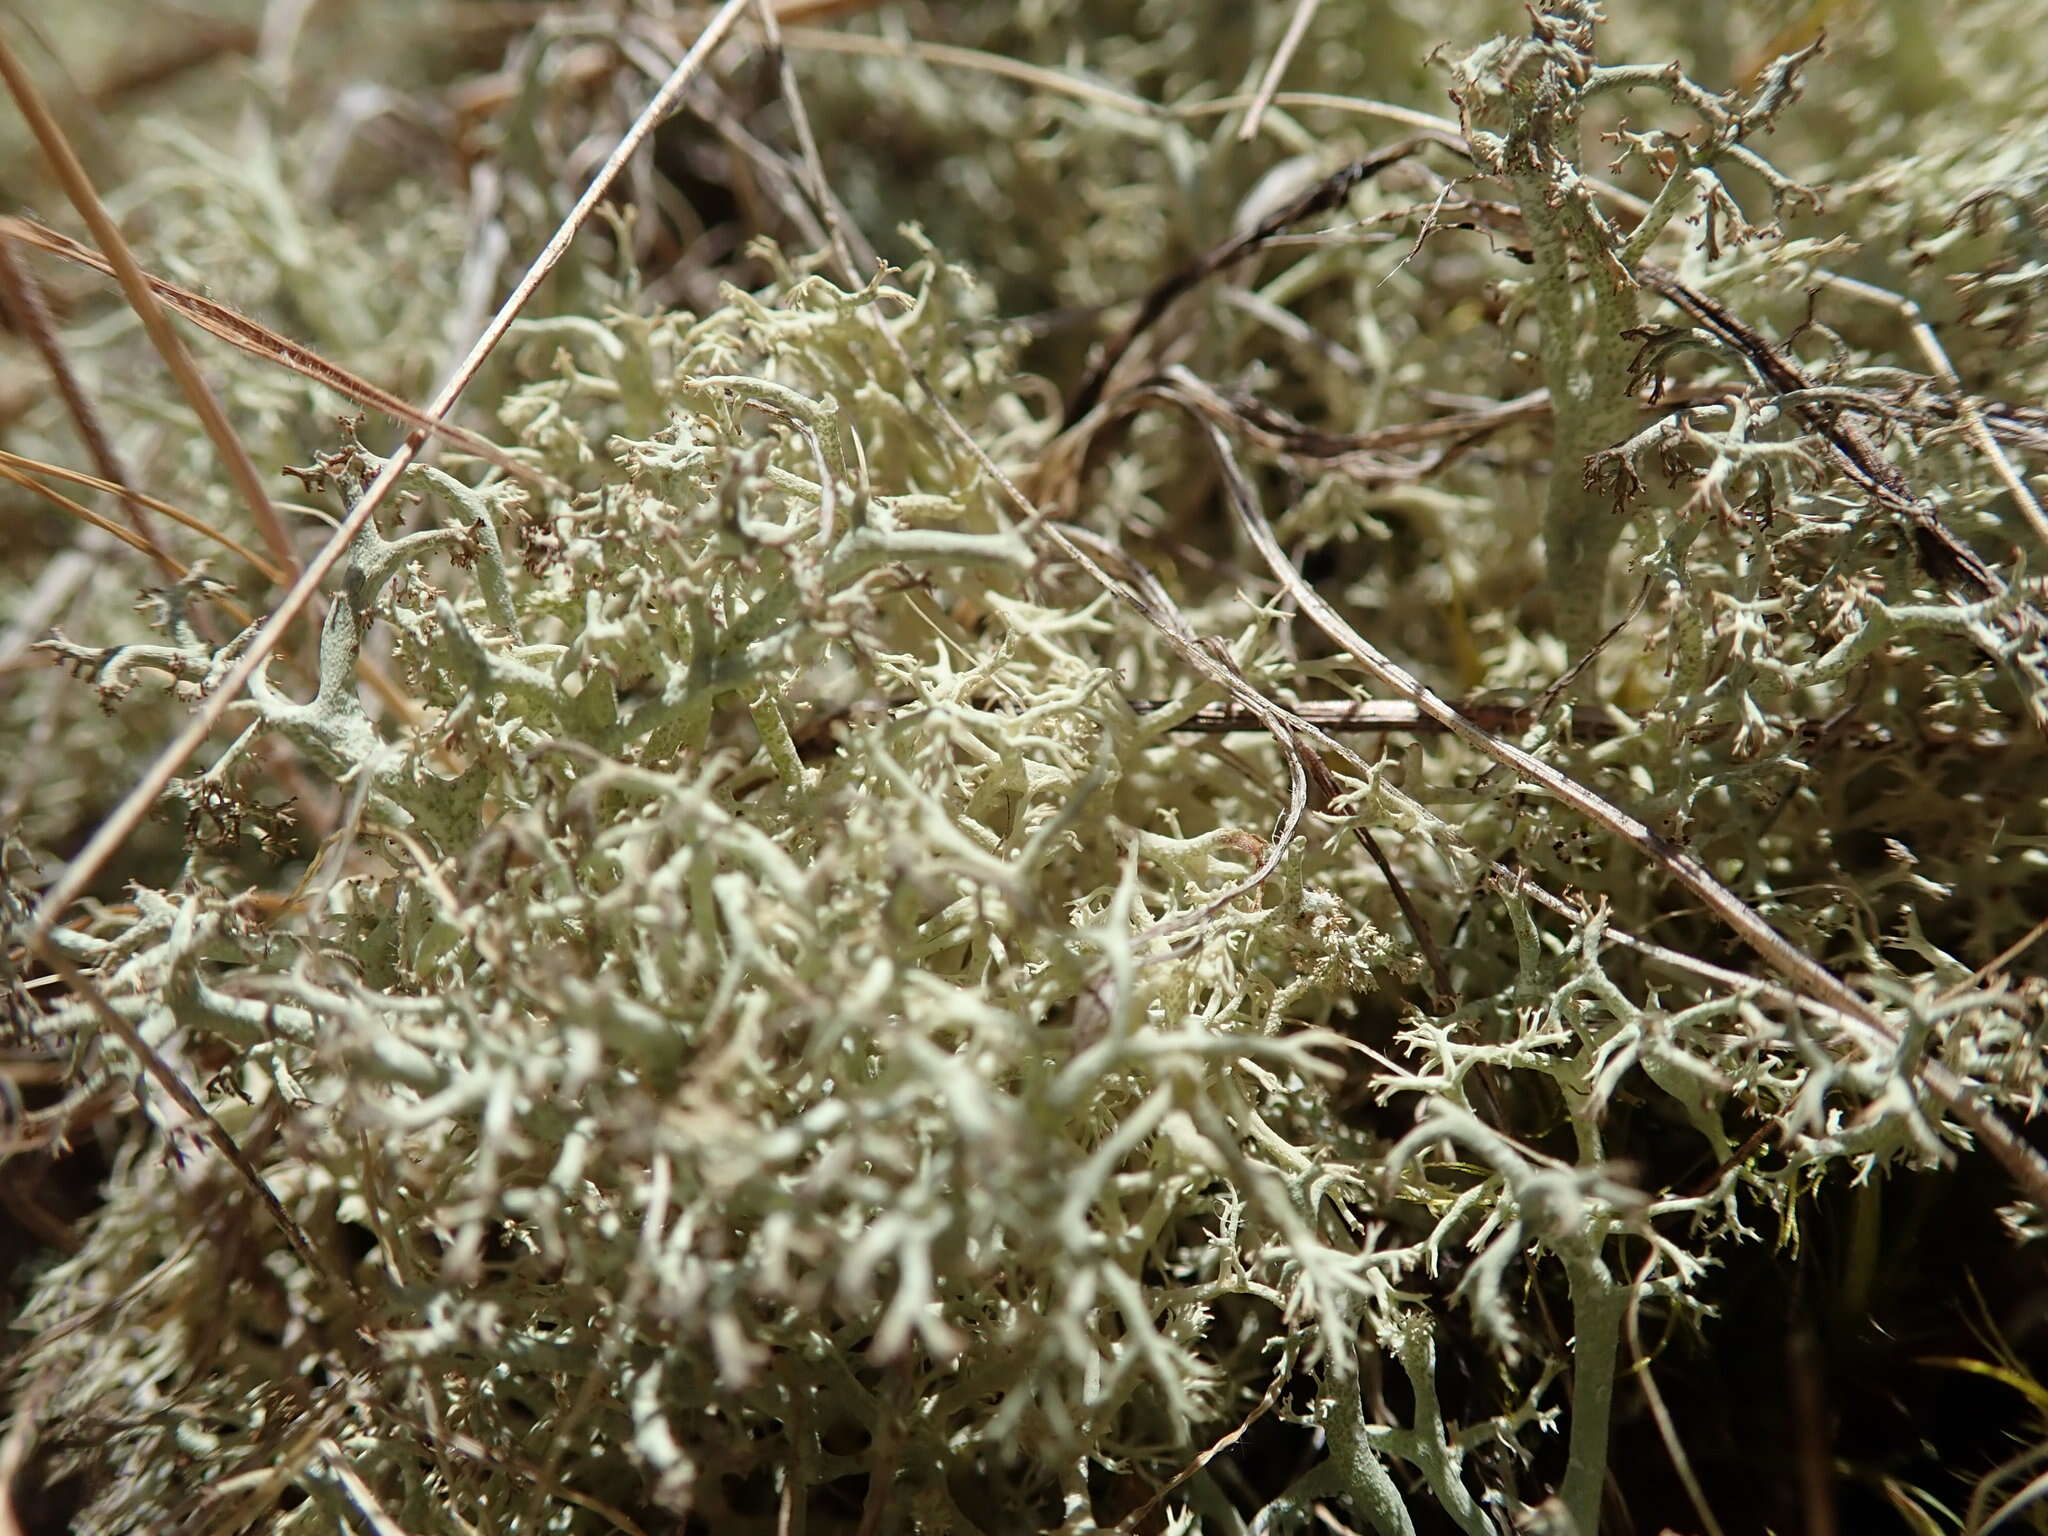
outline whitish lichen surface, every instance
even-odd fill
[[[1974,105],[1904,139],[1886,112],[1913,92],[1866,32],[1820,61],[1790,25],[1781,61],[1701,19],[1613,30],[1700,54],[1722,91],[1613,51],[1589,5],[1559,0],[1490,44],[1477,21],[1429,77],[1417,20],[1330,7],[1255,157],[1207,98],[1255,85],[1273,40],[1242,55],[1142,4],[1090,15],[1096,68],[1167,109],[1104,105],[1100,81],[966,96],[889,38],[830,74],[790,39],[848,216],[900,264],[874,277],[765,246],[669,285],[571,267],[567,310],[517,328],[483,391],[525,479],[459,456],[413,471],[333,582],[317,652],[267,664],[230,718],[247,733],[190,766],[164,807],[184,862],[54,932],[109,1003],[16,992],[18,1033],[69,1064],[71,1093],[132,1096],[102,1208],[36,1277],[12,1378],[56,1471],[82,1479],[81,1531],[1219,1532],[1595,1530],[1655,1332],[1716,1339],[1727,1267],[1802,1244],[1818,1191],[1949,1164],[2040,1107],[2044,992],[2025,944],[2048,899],[2048,694],[2041,581],[2038,185],[2017,132],[1984,158]],[[331,262],[269,174],[189,145],[158,191],[233,183],[166,232],[186,265],[351,301],[304,338],[417,380],[474,232],[401,180]],[[52,746],[76,780],[214,686],[243,651],[203,571],[156,601],[154,640],[120,646],[101,593],[49,649],[98,686],[110,723]],[[1490,732],[1644,823],[1626,836],[1470,737],[1319,730],[1394,674],[1325,624],[1261,555],[1265,523],[1323,600]],[[1032,4],[956,17],[968,42],[1058,67],[1079,13]],[[1202,268],[1090,372],[1052,305],[1106,305]],[[1327,98],[1367,82],[1457,119],[1397,156]],[[329,517],[350,508],[382,460],[352,439],[296,472]],[[234,407],[276,457],[304,431],[305,385],[274,375]],[[280,1207],[273,1213],[122,1038],[128,1030],[194,1089]],[[951,190],[924,230],[893,227],[890,146]],[[1775,960],[1742,911],[1850,984],[1848,1009]],[[98,785],[72,782],[22,822],[52,840]],[[539,98],[560,37],[514,50]],[[381,283],[386,238],[423,284]],[[2000,1186],[2017,1237],[2041,1211]]]

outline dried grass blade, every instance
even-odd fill
[[[133,531],[3,463],[0,463],[0,479],[17,485],[41,497],[81,522],[107,533],[139,552],[158,560],[175,580],[187,573],[184,566]]]
[[[136,494],[98,414],[60,344],[39,284],[17,258],[12,241],[5,233],[0,233],[0,302],[41,358],[93,462],[100,468],[109,489],[123,500],[134,532],[144,540],[153,559],[167,576],[172,574],[176,565],[158,542],[147,517],[144,502]]]
[[[289,579],[286,573],[236,539],[202,519],[160,499],[124,487],[92,475],[0,450],[0,470],[16,470],[22,475],[44,475],[112,494],[129,497],[140,505],[210,539],[252,565],[271,583],[282,585]],[[184,575],[186,567],[165,554],[166,568],[173,577]],[[25,479],[17,481],[42,494],[48,494],[43,487]],[[67,512],[77,504],[64,502]]]
[[[1296,6],[1281,40],[1260,81],[1237,135],[1239,143],[1249,143],[1256,139],[1262,127],[1264,117],[1295,54],[1320,4],[1320,0],[1297,0]]]
[[[207,432],[279,566],[296,570],[297,563],[284,529],[254,463],[177,334],[80,160],[5,36],[0,33],[0,77],[15,100],[66,193],[101,248],[128,301]]]
[[[788,46],[799,50],[894,59],[910,59],[929,65],[974,70],[1145,119],[1157,120],[1171,114],[1156,103],[1096,80],[998,55],[955,45],[886,38],[854,33],[837,33],[809,27],[788,26],[781,33]]]
[[[239,312],[150,273],[142,274],[154,293],[202,329],[247,353],[287,369],[419,431],[426,431],[526,482],[560,491],[558,483],[479,435],[464,428],[436,420],[407,401]],[[115,269],[99,254],[60,233],[23,216],[0,216],[0,240],[10,238],[109,276]]]

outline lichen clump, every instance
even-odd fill
[[[36,1323],[78,1314],[145,1278],[161,1294],[213,1299],[110,1338],[81,1330],[37,1357],[67,1381],[55,1409],[102,1441],[108,1506],[170,1526],[196,1518],[189,1457],[296,1456],[309,1486],[348,1500],[294,1426],[345,1375],[347,1407],[325,1433],[409,1529],[516,1528],[504,1491],[540,1467],[603,1504],[690,1509],[732,1531],[793,1500],[833,1529],[834,1487],[887,1455],[929,1529],[1015,1529],[1054,1520],[1074,1457],[1186,1455],[1195,1426],[1236,1411],[1304,1346],[1348,1372],[1357,1311],[1389,1304],[1387,1261],[1318,1213],[1362,1204],[1372,1181],[1325,1091],[1348,1053],[1319,1023],[1403,955],[1355,911],[1348,859],[1302,846],[1276,880],[1247,885],[1274,815],[1236,765],[1154,751],[1166,734],[1125,704],[1113,668],[1158,664],[1156,643],[1102,602],[1046,608],[1031,548],[969,458],[924,429],[874,327],[888,325],[956,412],[991,436],[1022,429],[1004,348],[958,344],[975,291],[936,262],[854,294],[812,277],[695,317],[530,326],[523,348],[552,372],[509,398],[503,415],[540,466],[578,489],[547,504],[421,472],[441,515],[402,539],[365,534],[328,620],[320,694],[303,706],[260,682],[253,710],[346,788],[355,818],[283,913],[258,914],[204,878],[65,936],[146,1036],[207,1072],[318,1256],[182,1241],[201,1211],[223,1217],[247,1196],[212,1159],[170,1180],[140,1151],[85,1249],[49,1277]],[[374,618],[393,626],[398,673],[425,713],[393,740],[370,728],[352,684],[360,636]],[[245,797],[235,756],[186,788],[201,811]],[[447,593],[416,562],[439,548],[475,570]],[[358,449],[325,466],[345,495],[369,463]],[[179,1406],[176,1422],[128,1418],[141,1394]],[[191,1133],[159,1105],[173,1148]]]
[[[848,227],[893,185],[857,132],[825,133],[851,207],[807,208],[838,253],[796,259],[766,241],[665,295],[579,268],[575,312],[522,323],[487,389],[515,472],[455,455],[413,470],[331,584],[317,656],[269,661],[235,708],[245,733],[174,786],[185,865],[54,928],[52,942],[105,995],[21,1006],[22,1032],[73,1053],[79,1094],[131,1082],[136,1121],[79,1246],[38,1275],[14,1381],[85,1488],[81,1530],[1184,1532],[1416,1527],[1596,1533],[1625,1414],[1717,1319],[1723,1265],[1802,1244],[1817,1191],[1954,1162],[2034,1110],[2047,1084],[2040,985],[2020,965],[2048,886],[2048,646],[2030,460],[2048,439],[2038,412],[1998,400],[1993,325],[2024,328],[2039,282],[2015,227],[1957,217],[1915,255],[1964,296],[1951,351],[1756,142],[1793,111],[1814,56],[1802,43],[1713,92],[1671,67],[1605,63],[1585,0],[1555,0],[1518,35],[1447,57],[1461,120],[1387,148],[1300,127],[1330,96],[1275,100],[1271,129],[1296,159],[1254,169],[1201,96],[1218,63],[1137,70],[1177,100],[1148,114],[1078,79],[1022,154],[947,159],[944,175],[1000,187],[1008,216],[901,231],[895,265],[856,271]],[[114,707],[161,676],[180,700],[212,694],[253,638],[195,618],[223,591],[202,571],[157,595],[155,644],[48,643]],[[1046,301],[1141,300],[1085,367],[1044,316],[1036,349],[973,268],[1020,290],[1031,259]],[[814,94],[842,120],[877,76],[906,146],[931,127],[926,69],[879,47]],[[354,435],[295,473],[330,513],[351,509],[385,461]],[[1047,209],[1049,254],[1024,249],[1034,184],[1064,166],[1122,218]],[[292,775],[324,794],[322,838],[297,839]],[[1317,89],[1366,23],[1336,12]],[[160,1091],[163,1065],[195,1087],[213,1124]],[[2010,1197],[2006,1226],[2038,1232],[2039,1206]]]

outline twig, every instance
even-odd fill
[[[1283,230],[1305,218],[1342,205],[1352,189],[1434,141],[1432,136],[1416,135],[1399,141],[1390,147],[1348,163],[1260,221],[1252,230],[1225,240],[1154,286],[1135,314],[1083,376],[1065,412],[1061,428],[1070,429],[1096,407],[1112,372],[1133,345],[1177,300],[1210,277],[1251,256]]]
[[[2023,935],[2010,944],[1997,955],[1978,968],[1966,982],[1959,983],[1942,994],[1944,999],[1955,997],[1967,986],[1980,985],[1994,973],[2004,967],[2048,933],[2048,916],[2044,916]]]
[[[1368,828],[1359,824],[1353,828],[1356,837],[1385,880],[1404,921],[1421,949],[1432,976],[1436,1010],[1440,1014],[1447,1013],[1457,1005],[1458,995],[1447,961],[1431,927]]]
[[[1134,402],[1147,391],[1193,413],[1222,475],[1233,512],[1280,582],[1310,618],[1354,657],[1374,679],[1482,754],[1544,789],[1577,813],[1621,837],[1671,874],[1765,961],[1822,1009],[1896,1041],[1896,1032],[1873,1008],[1818,962],[1790,943],[1693,858],[1653,830],[1541,760],[1473,723],[1373,647],[1309,587],[1278,545],[1220,428],[1194,407],[1171,371],[1164,380],[1124,398]],[[1943,1065],[1923,1059],[1916,1069],[1923,1084],[1997,1159],[2032,1200],[2048,1208],[2048,1162]],[[1026,515],[1026,529],[1041,534],[1109,589],[1158,624],[1130,584],[1111,576],[1098,558],[1072,536],[1080,531],[1047,520],[928,385],[924,393],[941,421],[1010,503]],[[1411,153],[1425,140],[1416,139],[1374,160],[1355,162],[1276,216],[1285,220],[1306,216],[1320,196],[1340,200],[1361,177]],[[1219,682],[1265,723],[1273,703],[1221,668],[1196,645],[1181,650],[1210,680]],[[1241,241],[1233,239],[1155,291],[1146,308],[1154,311],[1228,261]],[[1759,983],[1634,939],[1632,945],[1700,973],[1712,971],[1739,989]],[[1091,412],[1109,369],[1099,363],[1066,415],[1070,425]],[[887,326],[875,331],[912,377],[922,380],[922,371]],[[1463,148],[1460,137],[1433,131],[1427,139]],[[1874,479],[1890,468],[1880,457],[1870,471]],[[1267,220],[1259,229],[1272,234],[1285,224]],[[1284,716],[1271,727],[1285,741]]]
[[[1949,393],[1971,440],[1990,462],[2037,537],[2044,545],[2048,545],[2048,513],[1996,440],[1974,402],[1968,397],[1947,353],[1919,305],[1903,296],[1855,279],[1829,272],[1816,272],[1816,276],[1827,288],[1892,310],[1906,325],[1930,370]]]
[[[1226,422],[1273,451],[1376,479],[1419,476],[1442,467],[1450,458],[1500,430],[1549,417],[1552,407],[1549,392],[1543,388],[1479,409],[1413,422],[1398,422],[1362,433],[1340,434],[1311,429],[1278,408],[1237,390],[1226,393],[1190,376],[1184,384],[1189,400],[1213,419]],[[1399,459],[1384,457],[1389,451],[1439,445],[1429,458]],[[1669,411],[1680,407],[1668,402],[1652,409]]]
[[[1397,732],[1427,735],[1441,734],[1449,729],[1411,703],[1385,700],[1294,701],[1286,706],[1294,716],[1327,730],[1351,732]],[[1534,727],[1541,718],[1537,711],[1526,706],[1498,703],[1457,702],[1451,706],[1482,728],[1501,733],[1525,731]],[[1175,731],[1210,734],[1223,734],[1263,728],[1244,711],[1224,702],[1204,706],[1174,723]],[[1574,710],[1571,729],[1576,736],[1590,740],[1607,739],[1619,733],[1614,719],[1592,707]],[[1171,707],[1172,700],[1131,700],[1130,707],[1139,715]]]
[[[901,41],[862,34],[829,32],[809,27],[788,26],[782,34],[788,45],[800,50],[884,58],[911,59],[928,64],[981,71],[1143,118],[1159,119],[1170,115],[1167,109],[1134,94],[1061,71],[964,47],[911,40]]]
[[[1965,579],[1983,595],[2003,594],[2006,584],[1945,528],[1926,499],[1915,494],[1901,473],[1876,448],[1851,417],[1831,404],[1803,403],[1795,408],[1801,419],[1828,443],[1849,477],[1881,503],[1907,516],[1915,527],[1922,560],[1936,578],[1948,585]],[[1635,273],[1642,282],[1745,357],[1764,384],[1784,395],[1811,390],[1811,380],[1781,352],[1721,305],[1679,280],[1674,274],[1649,264],[1640,264]]]
[[[1255,1423],[1273,1408],[1291,1375],[1291,1361],[1282,1360],[1266,1392],[1235,1428],[1221,1436],[1158,1489],[1142,1504],[1125,1517],[1112,1531],[1111,1536],[1130,1536],[1175,1492],[1246,1435]]]
[[[1269,878],[1279,865],[1309,807],[1312,782],[1318,803],[1325,806],[1339,790],[1327,769],[1299,738],[1289,715],[1246,680],[1220,643],[1203,644],[1154,575],[1130,560],[1118,547],[1083,527],[1052,528],[1046,530],[1109,591],[1151,623],[1198,673],[1237,700],[1278,743],[1289,778],[1286,805],[1258,865],[1250,874],[1195,911],[1162,921],[1140,937],[1152,939],[1187,933]]]
[[[757,0],[757,11],[768,56],[776,72],[780,94],[789,111],[810,185],[806,189],[813,203],[825,220],[828,235],[843,273],[854,285],[878,267],[878,256],[839,203],[830,186],[816,137],[784,45],[775,5],[765,0]]]
[[[1741,1167],[1760,1152],[1774,1134],[1782,1133],[1786,1128],[1783,1116],[1773,1116],[1754,1129],[1734,1151],[1687,1192],[1687,1198],[1698,1199],[1712,1192],[1728,1174]]]

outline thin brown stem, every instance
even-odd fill
[[[106,1030],[120,1040],[162,1090],[191,1119],[228,1162],[277,1225],[307,1271],[340,1290],[351,1284],[346,1276],[337,1275],[322,1258],[306,1233],[239,1146],[172,1066],[107,999],[98,987],[43,936],[39,935],[41,955],[68,988],[92,1010]]]

